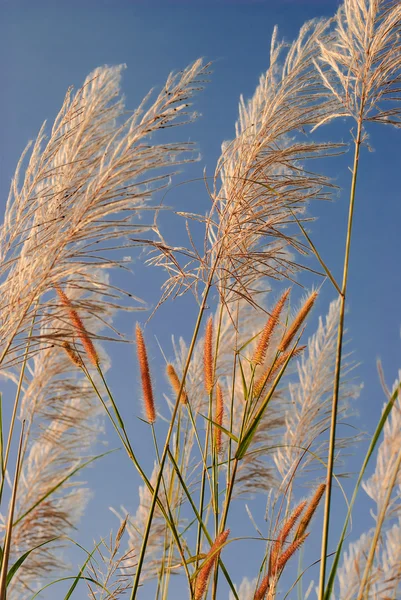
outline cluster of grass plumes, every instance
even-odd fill
[[[91,599],[111,600],[154,593],[157,600],[165,600],[178,594],[172,577],[182,582],[183,596],[193,600],[220,599],[226,593],[236,600],[274,600],[284,589],[289,596],[298,582],[309,582],[309,567],[320,560],[312,538],[322,538],[318,600],[397,597],[401,587],[401,547],[399,493],[401,476],[399,380],[392,389],[356,480],[341,534],[332,531],[333,558],[328,557],[329,525],[336,508],[331,502],[333,483],[339,479],[343,451],[356,439],[338,436],[337,423],[347,417],[361,388],[348,376],[354,365],[344,353],[345,309],[358,168],[370,120],[399,126],[400,44],[401,4],[391,0],[346,0],[333,20],[307,22],[291,45],[280,42],[274,29],[268,68],[249,102],[241,98],[234,140],[224,143],[209,192],[211,207],[206,216],[177,213],[203,230],[204,246],[199,250],[188,226],[190,248],[167,244],[162,234],[162,218],[145,225],[137,219],[142,208],[149,209],[152,194],[168,184],[172,164],[192,160],[190,143],[154,142],[151,133],[193,121],[188,99],[202,87],[208,68],[199,60],[168,80],[153,102],[149,96],[125,122],[122,99],[118,99],[121,66],[95,69],[75,96],[69,91],[46,144],[42,128],[28,160],[22,157],[13,183],[0,236],[0,368],[17,388],[4,442],[2,410],[0,414],[1,503],[3,536],[0,575],[0,600],[32,597],[49,576],[63,577],[59,551],[78,524],[88,492],[74,476],[97,458],[92,449],[102,430],[102,415],[107,418],[123,451],[141,479],[138,507],[130,515],[122,503],[115,512],[121,529],[106,542],[99,524],[99,542],[70,581],[66,599],[86,588]],[[128,422],[106,378],[108,359],[101,342],[121,337],[111,321],[116,310],[137,308],[137,298],[112,284],[113,268],[127,265],[117,257],[120,249],[140,243],[151,253],[146,264],[165,268],[166,279],[157,308],[167,299],[192,290],[198,303],[191,341],[173,340],[172,352],[162,348],[164,367],[156,363],[147,329],[137,322],[134,338],[139,381],[136,408],[141,424]],[[334,185],[324,174],[311,170],[310,159],[334,158],[344,145],[314,140],[313,130],[338,117],[351,117],[357,122],[342,284],[338,283],[303,226],[312,200],[327,199]],[[344,551],[351,514],[361,484],[376,506],[374,527]],[[302,284],[302,255],[313,254],[335,296],[313,333],[305,332],[322,306],[318,271],[312,290]],[[265,519],[245,505],[257,535],[244,537],[232,513],[234,500],[243,506],[249,496],[267,500]],[[238,581],[244,543],[262,548],[251,580]],[[375,453],[377,467],[366,480],[368,462]],[[290,579],[296,557],[301,561],[297,581]],[[303,296],[290,284],[295,278],[304,290]],[[16,444],[18,416],[23,430]],[[305,483],[313,492],[303,500]],[[155,447],[149,468],[149,444]],[[156,237],[138,235],[150,229]]]

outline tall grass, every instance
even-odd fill
[[[154,597],[158,600],[177,597],[176,575],[181,583],[182,597],[217,600],[227,593],[237,600],[270,600],[312,588],[308,570],[312,563],[320,564],[318,600],[396,598],[401,591],[399,497],[401,474],[399,381],[393,386],[357,478],[341,536],[328,529],[337,508],[331,503],[333,483],[338,482],[343,450],[356,440],[337,435],[337,422],[348,417],[361,388],[349,376],[354,364],[344,352],[345,314],[358,171],[371,122],[400,126],[399,94],[401,73],[401,4],[395,1],[346,0],[332,20],[307,22],[291,46],[279,41],[274,30],[269,65],[250,100],[241,99],[234,140],[224,143],[208,192],[211,203],[207,216],[181,212],[175,217],[187,221],[188,247],[169,242],[164,234],[161,207],[150,203],[153,194],[168,185],[177,164],[193,160],[192,144],[163,142],[163,129],[190,124],[197,115],[190,109],[190,98],[205,85],[209,67],[200,60],[168,79],[159,95],[148,95],[128,119],[119,93],[121,67],[98,67],[75,94],[70,90],[46,140],[44,127],[17,167],[0,234],[1,278],[0,369],[15,385],[16,392],[9,422],[0,421],[2,533],[0,600],[37,597],[41,589],[67,581],[66,599],[86,591],[91,599]],[[165,404],[156,398],[146,330],[137,322],[135,338],[146,432],[154,449],[150,472],[107,379],[109,363],[102,341],[127,341],[112,323],[116,311],[138,309],[141,301],[112,283],[113,268],[126,268],[121,249],[139,245],[145,249],[146,264],[164,269],[166,276],[157,310],[169,299],[179,308],[179,296],[191,291],[196,301],[191,342],[173,339],[172,351],[163,350],[165,362]],[[122,507],[113,509],[120,521],[120,529],[107,540],[99,524],[99,543],[89,552],[77,574],[64,576],[60,549],[71,541],[89,493],[75,477],[96,458],[90,451],[102,431],[102,416],[107,418],[119,443],[142,480],[137,511],[132,516]],[[346,143],[315,141],[314,130],[339,117],[354,119],[357,126],[350,141],[354,148],[342,283],[338,283],[305,229],[316,200],[330,198],[334,185],[323,172],[326,159],[334,162]],[[351,514],[361,485],[377,506],[373,528],[344,550]],[[264,530],[247,508],[254,532],[245,539],[236,524],[234,503],[244,504],[249,493],[267,499]],[[333,300],[308,340],[304,331],[322,305],[319,295],[322,277],[333,293]],[[300,297],[293,285],[295,280],[303,288],[304,255],[316,256],[315,285]],[[260,558],[252,573],[238,574],[244,544],[254,544]],[[198,248],[190,228],[203,229],[204,243]],[[321,557],[315,555],[311,532],[321,538]],[[365,480],[366,467],[374,455],[376,470]],[[154,210],[157,217],[144,224],[139,215]],[[318,157],[322,172],[313,172],[311,161]],[[305,483],[311,488],[306,497],[301,491]],[[300,571],[293,581],[298,556]]]

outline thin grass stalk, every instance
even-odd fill
[[[322,538],[319,587],[318,599],[323,600],[324,596],[329,532],[332,487],[336,434],[337,417],[340,385],[342,351],[344,330],[345,310],[345,305],[348,277],[350,249],[354,212],[357,178],[359,162],[362,131],[362,116],[359,117],[355,142],[354,161],[353,166],[346,240],[343,273],[343,278],[340,299],[340,312],[338,330],[338,337],[334,381],[330,433],[327,468],[326,489]]]
[[[212,428],[211,424],[212,414],[212,396],[209,392],[209,398],[208,419],[205,440],[204,450],[201,452],[203,460],[203,469],[202,473],[199,506],[199,513],[202,520],[203,516],[205,491],[205,480],[207,475],[209,478],[211,497],[214,498],[214,488],[215,484],[214,479],[214,470],[212,473],[212,478],[209,476],[207,466],[207,461],[209,441],[212,435]],[[215,351],[213,361],[212,372],[216,373],[217,361],[220,339],[224,305],[220,303],[218,328],[217,330]],[[196,557],[195,570],[198,566],[198,557],[200,552],[202,532],[199,523],[198,526],[196,552]]]
[[[188,567],[184,553],[178,536],[177,540],[178,544],[178,549],[180,553],[183,563],[184,569],[186,573],[190,590],[192,596],[192,589],[191,576],[189,572]],[[169,495],[167,494],[167,490],[164,476],[162,476],[162,483],[166,499],[168,515],[171,523],[175,522],[173,516],[171,512],[170,501]],[[156,435],[154,427],[154,423],[151,423],[152,435],[155,447],[156,455],[159,465],[160,463],[160,455]],[[172,479],[170,483],[170,490],[172,485]],[[174,477],[174,471],[171,476]]]
[[[158,494],[167,453],[174,425],[180,402],[181,395],[184,389],[185,382],[196,341],[198,336],[203,315],[206,305],[207,298],[212,284],[212,280],[214,273],[214,269],[212,269],[207,285],[204,292],[195,327],[189,350],[187,360],[184,369],[180,388],[172,414],[160,463],[160,467],[157,479],[153,491],[152,502],[149,511],[148,519],[138,560],[137,568],[131,593],[130,600],[134,600],[138,589],[141,573],[146,552],[146,548],[153,519],[155,509],[158,498]]]
[[[6,531],[3,549],[0,576],[0,600],[5,600],[6,598],[7,579],[8,563],[10,554],[13,524],[18,485],[21,463],[23,440],[25,424],[24,420],[22,424],[18,450],[15,473],[13,488],[11,497]]]
[[[22,387],[26,367],[28,359],[29,350],[36,316],[36,309],[35,311],[32,320],[25,351],[23,363],[21,367],[20,375],[15,398],[12,415],[8,433],[7,443],[4,456],[4,461],[2,457],[2,478],[0,486],[0,501],[1,503],[3,492],[5,476],[9,455],[15,423]]]
[[[201,518],[191,495],[184,480],[183,479],[178,466],[169,448],[168,452],[170,459],[177,474],[178,478],[197,520],[200,524],[202,528],[204,534],[206,538],[210,545],[212,545],[213,541],[209,533],[205,524]],[[221,558],[219,556],[219,564],[222,571],[229,585],[234,596],[235,600],[240,600],[238,596],[237,592],[224,564]]]

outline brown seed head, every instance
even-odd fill
[[[260,336],[259,341],[252,358],[252,362],[255,364],[262,364],[265,359],[270,340],[275,328],[279,321],[280,316],[290,291],[288,288],[283,294],[274,308]]]
[[[254,596],[254,600],[264,600],[268,590],[269,590],[270,578],[269,574],[267,574],[263,579],[259,587],[256,591]]]
[[[213,386],[213,319],[211,315],[207,322],[205,335],[204,350],[204,368],[205,388],[207,393],[210,394],[212,390]]]
[[[173,365],[168,363],[166,367],[166,372],[169,379],[172,388],[178,395],[180,391],[181,387],[181,382],[179,378]],[[183,389],[180,396],[180,402],[183,404],[187,404],[188,398],[186,393],[184,389]]]
[[[216,389],[216,400],[215,419],[214,419],[217,424],[221,426],[223,424],[224,410],[224,402],[222,390],[220,384],[217,384]],[[216,451],[221,454],[222,450],[222,431],[219,427],[215,427],[214,436],[215,434],[215,439]]]
[[[71,301],[57,283],[55,288],[62,303],[66,308],[71,322],[77,334],[92,365],[96,367],[99,365],[99,358],[93,343],[88,334],[82,321],[77,312],[73,307]]]
[[[285,566],[288,561],[303,543],[310,533],[306,533],[299,538],[292,542],[286,550],[282,553],[277,562],[277,572],[279,573],[283,570]]]
[[[72,348],[71,344],[67,341],[64,341],[62,345],[65,351],[69,357],[70,359],[76,366],[80,367],[84,366],[81,358],[77,352]]]
[[[286,362],[292,351],[290,350],[280,355],[276,360],[273,366],[269,366],[264,372],[257,380],[254,385],[254,396],[259,396],[264,389],[267,383],[273,380],[282,367]],[[300,346],[293,351],[291,359],[297,356],[303,352],[306,346]]]
[[[285,352],[291,342],[299,329],[306,318],[312,307],[317,297],[317,292],[312,292],[303,305],[294,319],[283,338],[280,344],[279,349],[281,352]]]
[[[322,482],[318,487],[315,493],[309,503],[304,515],[301,520],[295,535],[295,539],[299,539],[303,535],[307,528],[317,508],[324,493],[326,488],[326,484]]]
[[[211,571],[219,556],[221,548],[227,540],[230,530],[228,529],[217,536],[209,552],[208,553],[203,565],[196,578],[195,585],[194,600],[202,600],[205,593],[208,581]]]
[[[142,331],[140,325],[137,323],[136,329],[137,355],[140,369],[142,388],[145,412],[147,419],[150,423],[154,423],[156,420],[156,416],[152,385],[148,361],[148,357]]]
[[[284,524],[279,534],[277,539],[274,544],[271,551],[269,565],[269,572],[272,574],[276,573],[278,569],[277,566],[279,558],[281,554],[282,549],[283,545],[305,507],[308,501],[303,501],[296,507],[287,520]]]

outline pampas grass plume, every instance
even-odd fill
[[[136,331],[137,353],[140,370],[144,405],[146,417],[150,424],[156,422],[156,416],[152,385],[149,367],[147,352],[143,335],[140,325],[136,324]]]

